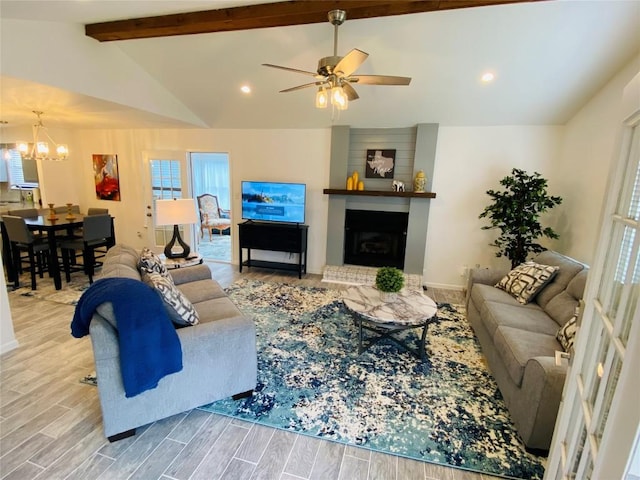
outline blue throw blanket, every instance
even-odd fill
[[[94,312],[99,305],[106,302],[112,303],[117,325],[120,353],[120,366],[126,397],[129,398],[156,387],[160,379],[167,375],[180,371],[182,367],[182,354],[181,345],[174,326],[169,318],[159,294],[151,287],[139,281],[125,278],[105,278],[95,282],[82,295],[76,307],[71,326],[71,334],[78,339],[89,334],[89,325]]]

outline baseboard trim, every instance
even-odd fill
[[[0,346],[0,354],[3,354],[15,349],[19,346],[19,344],[17,340],[12,340],[12,341],[5,343]]]
[[[459,291],[463,291],[465,286],[459,285],[443,284],[426,282],[425,285],[429,288],[441,289]]]

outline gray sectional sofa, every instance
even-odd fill
[[[510,271],[491,269],[473,269],[470,273],[466,296],[467,316],[479,342],[520,436],[526,447],[531,450],[549,450],[566,374],[567,367],[556,365],[555,352],[563,350],[556,337],[558,330],[572,318],[583,294],[589,267],[554,251],[545,251],[532,260],[536,263],[559,267],[557,274],[528,304],[521,304],[507,292],[494,286]]]
[[[218,283],[211,278],[211,271],[205,264],[169,271],[176,286],[192,303],[199,316],[199,324],[176,329],[182,351],[182,369],[161,379],[156,387],[145,391],[130,398],[126,397],[120,370],[118,333],[112,303],[104,303],[98,306],[89,324],[90,336],[93,348],[105,436],[113,441],[134,434],[135,428],[155,421],[226,397],[247,395],[256,387],[257,369],[255,325],[252,319],[244,315],[228,297]],[[139,252],[127,246],[117,245],[108,251],[103,264],[101,278],[125,278],[140,281],[141,275],[138,269]],[[135,296],[129,301],[136,302]]]

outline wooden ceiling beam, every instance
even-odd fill
[[[85,25],[85,34],[101,42],[232,31],[327,22],[327,14],[330,10],[339,9],[347,11],[347,20],[418,13],[463,8],[527,2],[542,0],[396,0],[392,1],[364,0],[294,0],[196,12],[119,20]]]

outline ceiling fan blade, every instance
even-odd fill
[[[358,75],[356,76],[352,76],[347,79],[350,82],[361,84],[372,85],[409,85],[411,81],[410,77],[389,76],[383,75]]]
[[[323,82],[314,82],[306,84],[305,84],[290,88],[282,90],[278,93],[285,93],[294,91],[314,86],[322,85]]]
[[[265,66],[292,72],[293,72],[315,77],[316,78],[323,78],[325,77],[321,76],[314,72],[311,72],[293,68],[287,67],[271,64],[265,64],[267,63],[261,65]]]
[[[368,54],[358,49],[353,49],[345,55],[336,65],[332,71],[340,76],[346,77],[350,75],[368,58]]]
[[[347,82],[342,82],[342,86],[343,90],[347,96],[348,100],[351,101],[358,100],[359,96],[354,88]]]

